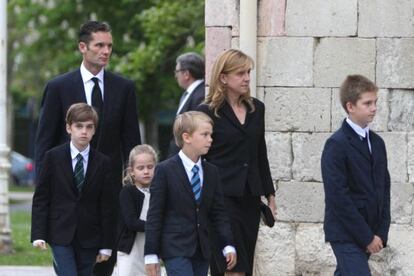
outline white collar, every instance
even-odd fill
[[[70,151],[72,160],[76,158],[76,156],[80,153],[82,156],[84,160],[88,160],[88,156],[90,151],[90,145],[87,146],[84,150],[80,152],[74,145],[71,140],[70,145]]]
[[[352,121],[348,116],[346,119],[346,121],[355,132],[360,136],[364,138],[367,136],[369,137],[369,126],[367,126],[364,128],[363,128],[357,124]]]
[[[101,83],[103,83],[104,75],[104,68],[101,69],[98,73],[99,74],[94,75],[85,67],[83,61],[80,67],[80,71],[82,78],[84,84],[89,81],[94,77],[98,78]]]
[[[201,159],[200,157],[196,163],[195,163],[188,157],[186,156],[182,150],[180,150],[178,154],[181,159],[186,170],[191,172],[194,165],[197,165],[200,169],[201,167]]]
[[[203,79],[199,79],[197,80],[196,80],[185,90],[189,93],[187,94],[191,94],[194,91],[197,86],[203,82]]]

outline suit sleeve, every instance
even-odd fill
[[[123,119],[121,131],[121,139],[122,145],[123,161],[127,160],[127,159],[132,148],[137,145],[141,144],[141,139],[139,127],[139,122],[137,109],[136,92],[133,82],[129,81],[130,82],[127,88],[126,98],[125,105],[125,110],[123,110]]]
[[[337,141],[329,138],[322,153],[321,165],[323,181],[325,192],[325,196],[326,204],[331,207],[334,214],[340,220],[341,224],[345,229],[355,240],[361,247],[366,248],[373,239],[374,235],[362,215],[358,211],[351,198],[349,192],[348,181],[346,171],[346,156],[342,145]]]
[[[63,121],[62,115],[63,113],[58,91],[54,88],[52,84],[48,83],[45,88],[42,101],[37,132],[36,136],[35,147],[35,155],[36,177],[39,177],[42,167],[43,159],[46,152],[47,151],[58,144],[59,131],[63,126],[61,125]]]
[[[110,163],[109,159],[105,159],[102,166],[102,171],[105,174],[103,180],[104,181],[100,199],[100,206],[101,210],[100,212],[102,217],[101,222],[101,229],[103,229],[103,235],[101,248],[113,248],[115,243],[116,233],[116,227],[117,215],[116,210],[118,209],[113,207],[117,202],[116,198],[117,196],[114,187],[116,187],[112,174],[110,167]]]
[[[388,235],[390,224],[391,219],[390,210],[390,175],[387,168],[386,175],[384,191],[383,206],[381,222],[378,230],[377,235],[382,239],[384,246],[386,246],[388,239]],[[384,151],[386,155],[385,145],[384,146]],[[385,160],[387,160],[387,157],[385,157]],[[388,165],[385,166],[388,167]]]
[[[150,189],[150,201],[146,224],[145,225],[145,244],[144,255],[148,255],[153,254],[160,255],[161,247],[161,237],[163,225],[165,210],[167,194],[167,186],[168,180],[165,173],[165,170],[162,166],[158,165],[155,170],[154,177]]]
[[[52,164],[50,160],[50,154],[46,154],[44,159],[44,165],[41,171],[37,185],[34,193],[32,207],[31,241],[33,242],[34,240],[41,239],[47,241],[48,239],[48,232],[47,234],[49,212],[50,208],[51,190],[51,171],[50,164]]]
[[[140,217],[141,210],[138,210],[136,200],[131,192],[128,187],[124,187],[121,191],[119,196],[120,202],[120,206],[121,216],[128,229],[137,232],[144,232],[145,225],[145,221],[141,220]],[[142,201],[141,204],[142,207]]]

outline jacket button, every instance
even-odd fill
[[[200,224],[197,224],[198,227],[200,227]]]
[[[249,165],[246,163],[244,163],[243,166],[246,167]]]

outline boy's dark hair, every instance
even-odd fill
[[[194,52],[188,52],[190,53],[185,53],[177,57],[176,62],[178,64],[179,64],[181,70],[188,70],[191,75],[194,79],[203,79],[205,74],[205,66],[204,59],[198,54]]]
[[[101,32],[112,32],[111,27],[107,22],[93,21],[88,21],[81,26],[78,35],[78,42],[83,42],[87,44],[92,40],[92,33]]]
[[[378,88],[372,81],[365,77],[361,75],[348,75],[342,84],[340,88],[340,101],[347,114],[348,112],[346,105],[348,101],[355,105],[357,101],[361,96],[361,94],[368,92],[377,92]]]
[[[70,106],[66,114],[66,124],[71,125],[74,123],[81,122],[85,122],[91,120],[93,121],[95,128],[97,127],[98,123],[98,115],[94,108],[85,103],[77,103]]]
[[[180,148],[182,148],[184,144],[183,138],[182,137],[183,133],[193,134],[194,132],[200,124],[200,122],[205,122],[210,123],[213,127],[213,120],[206,114],[202,112],[198,111],[189,111],[178,115],[174,121],[173,130],[174,137],[176,145]]]

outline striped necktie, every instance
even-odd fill
[[[79,152],[77,156],[76,155],[77,162],[75,166],[74,173],[74,177],[76,186],[79,192],[80,192],[84,183],[85,179],[84,172],[83,157]]]
[[[201,197],[201,182],[199,174],[199,168],[197,165],[193,165],[195,166],[192,168],[193,175],[191,179],[191,181],[192,191],[193,191],[196,202],[199,204]]]

